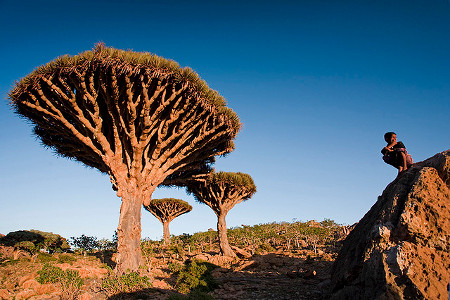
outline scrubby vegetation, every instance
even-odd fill
[[[127,274],[121,275],[115,274],[111,268],[108,268],[108,273],[107,277],[103,279],[101,286],[102,290],[106,293],[107,296],[111,296],[122,293],[130,293],[138,291],[143,289],[152,287],[150,280],[147,276],[142,276],[136,272],[131,272]]]
[[[47,251],[51,253],[56,252],[62,252],[67,251],[70,247],[65,238],[57,234],[35,230],[22,230],[22,231],[9,232],[6,236],[0,238],[0,245],[10,246],[14,247],[18,249],[24,250],[30,253],[35,253],[41,250]]]
[[[281,280],[292,280],[289,278],[314,278],[316,271],[322,272],[321,279],[326,278],[326,273],[340,246],[340,241],[344,236],[343,227],[330,220],[319,222],[312,221],[306,222],[275,222],[250,226],[244,225],[227,230],[230,244],[240,257],[225,259],[220,253],[217,231],[212,230],[190,234],[171,236],[171,245],[149,239],[142,240],[141,249],[144,264],[136,271],[120,275],[113,272],[114,264],[114,241],[84,235],[71,239],[76,252],[62,254],[60,250],[52,253],[42,252],[17,251],[19,245],[9,246],[0,246],[0,296],[7,298],[5,292],[12,297],[18,295],[23,298],[44,293],[67,299],[74,299],[84,293],[106,298],[111,297],[147,297],[158,299],[225,299],[231,284],[218,280],[223,276],[248,276],[251,284],[261,284],[253,290],[258,291],[267,285],[262,281],[267,274],[280,276]],[[54,286],[46,292],[41,288],[29,289],[34,286],[29,280],[33,279],[45,286]],[[310,284],[306,290],[312,290],[314,286]],[[21,241],[34,244],[33,240]],[[20,295],[26,292],[35,294]],[[244,281],[240,285],[250,284]]]
[[[228,236],[230,244],[242,248],[246,248],[250,250],[252,254],[260,254],[278,249],[282,249],[286,251],[308,248],[314,250],[317,255],[318,245],[333,245],[342,233],[342,227],[331,220],[326,219],[320,223],[315,221],[303,222],[299,221],[289,222],[275,222],[255,225],[251,226],[243,225],[239,227],[228,229]],[[175,253],[192,252],[205,252],[213,250],[216,246],[217,242],[217,232],[213,230],[203,232],[199,232],[192,235],[186,234],[172,237],[172,246],[170,250]],[[150,243],[147,239],[145,242]]]
[[[61,268],[53,266],[49,264],[45,264],[41,270],[37,272],[38,276],[36,277],[36,281],[42,284],[51,283],[59,284],[61,286],[62,296],[61,294],[62,299],[77,299],[81,288],[83,284],[83,280],[80,276],[78,271],[74,270],[67,270],[63,271]]]
[[[176,289],[182,293],[188,293],[194,290],[205,292],[211,291],[216,287],[216,283],[211,275],[211,271],[216,267],[210,263],[193,260],[188,262],[187,262],[185,266],[175,273],[177,273]]]

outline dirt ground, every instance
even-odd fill
[[[320,251],[320,256],[309,250],[292,251],[288,253],[280,250],[244,258],[227,259],[214,252],[197,254],[185,259],[199,259],[219,266],[212,271],[212,275],[217,284],[216,288],[208,294],[215,299],[275,299],[279,300],[288,299],[327,299],[330,280],[330,270],[336,254],[332,251]],[[176,275],[167,267],[170,259],[152,258],[148,270],[143,270],[151,279],[153,287],[133,293],[118,294],[108,297],[101,287],[102,279],[106,277],[105,258],[97,255],[79,256],[74,264],[52,262],[63,270],[68,269],[77,270],[84,279],[84,284],[76,297],[83,300],[124,299],[166,299],[171,295],[181,295],[175,289]],[[22,257],[17,260],[0,264],[0,299],[6,299],[57,300],[65,298],[61,291],[60,286],[53,284],[40,284],[36,281],[37,271],[42,268],[43,262],[35,261],[30,257]]]

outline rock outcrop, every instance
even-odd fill
[[[347,237],[332,269],[332,299],[449,299],[448,288],[450,277],[450,149],[413,166],[398,177],[386,188],[378,200]]]

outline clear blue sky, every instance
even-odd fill
[[[252,176],[259,191],[249,200],[234,207],[227,216],[227,227],[280,221],[332,219],[339,223],[350,224],[356,222],[369,210],[388,183],[396,177],[396,170],[382,162],[380,150],[384,145],[383,133],[394,130],[416,162],[450,148],[450,0],[330,1],[318,0],[300,1],[121,1],[115,0],[41,1],[0,0],[0,142],[0,212],[0,233],[28,229],[51,231],[67,237],[84,234],[110,238],[118,224],[120,201],[112,190],[107,176],[76,162],[55,155],[34,137],[29,123],[13,114],[6,97],[14,82],[38,67],[63,54],[75,54],[91,49],[99,41],[116,48],[150,52],[176,61],[182,66],[190,66],[214,89],[220,92],[240,117],[243,127],[236,141],[236,151],[216,162],[216,170],[245,172]],[[209,207],[197,203],[182,190],[162,189],[154,192],[154,198],[171,197],[184,199],[193,205],[193,211],[174,220],[171,224],[172,234],[191,233],[216,227],[216,217]],[[143,210],[142,219],[142,236],[157,239],[162,236],[162,227],[155,217]]]

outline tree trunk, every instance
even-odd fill
[[[140,246],[141,238],[141,213],[142,199],[136,195],[138,193],[122,193],[122,202],[120,210],[120,215],[117,233],[118,240],[117,249],[116,265],[115,272],[118,274],[123,274],[132,271],[138,271],[140,264],[141,266],[142,259]]]
[[[170,238],[169,223],[171,222],[165,221],[167,222],[163,222],[163,236],[165,246],[170,244]]]
[[[227,233],[226,220],[225,222],[226,213],[223,213],[218,216],[217,230],[218,228],[218,237],[220,250],[222,255],[227,256],[235,257],[236,255],[232,249],[231,248],[228,242]]]

